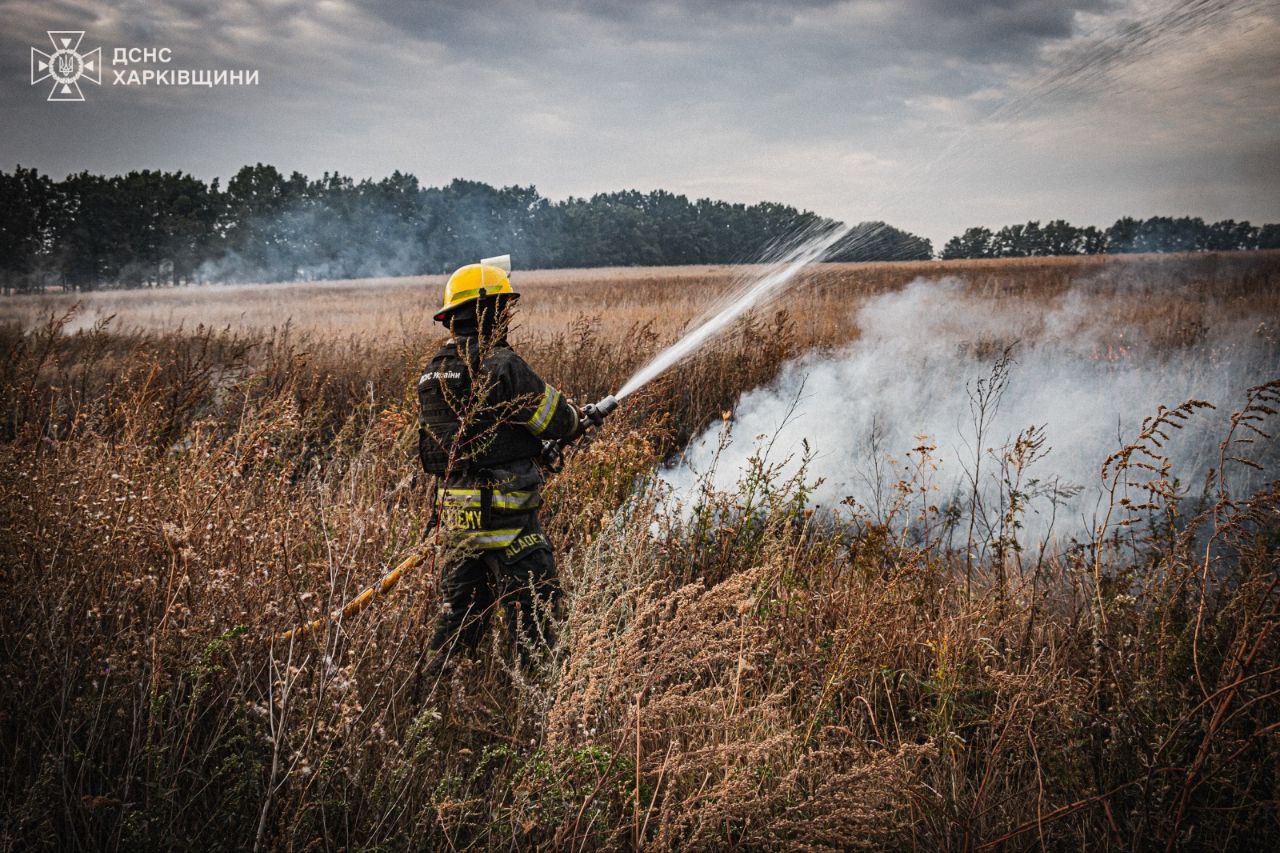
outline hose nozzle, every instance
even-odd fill
[[[596,402],[582,407],[582,414],[590,424],[599,427],[603,422],[606,416],[618,407],[619,402],[614,396],[609,395]]]
[[[593,405],[594,409],[603,417],[608,415],[614,411],[620,403],[613,395],[607,395]]]
[[[564,461],[563,450],[568,444],[580,439],[591,430],[600,428],[606,416],[613,412],[619,405],[618,399],[610,394],[598,401],[584,406],[580,409],[581,419],[576,432],[571,436],[561,439],[550,439],[542,442],[543,448],[541,459],[542,466],[553,473],[562,470]]]

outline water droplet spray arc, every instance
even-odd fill
[[[1079,46],[1063,55],[1025,88],[998,104],[985,118],[960,133],[934,157],[910,171],[919,179],[951,159],[964,145],[972,145],[976,129],[987,124],[1016,117],[1044,99],[1081,87],[1092,89],[1104,84],[1108,71],[1129,65],[1150,52],[1156,45],[1220,23],[1224,17],[1246,13],[1261,6],[1265,0],[1250,0],[1234,5],[1221,0],[1178,0],[1148,19],[1128,23],[1116,29],[1095,31],[1082,38]],[[793,239],[782,250],[776,250],[764,271],[739,283],[700,317],[692,329],[645,364],[613,395],[604,398],[594,406],[602,415],[611,412],[619,403],[720,334],[751,309],[768,303],[808,265],[822,260],[839,245],[843,252],[869,243],[888,227],[883,221],[858,226],[824,222]],[[901,192],[870,208],[881,211],[902,198]]]
[[[749,279],[734,289],[717,303],[701,323],[670,346],[660,352],[626,382],[615,396],[624,399],[723,331],[735,320],[755,305],[763,301],[784,284],[792,279],[807,265],[819,259],[837,242],[850,232],[851,226],[841,226],[826,229],[826,233],[801,243],[789,251],[763,275],[753,280]]]

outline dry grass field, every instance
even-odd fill
[[[1259,492],[1235,495],[1220,476],[1194,492],[1168,478],[1162,441],[1196,405],[1164,411],[1098,471],[1113,487],[1108,522],[1091,538],[1038,560],[1004,540],[973,554],[908,534],[914,524],[866,516],[820,524],[805,504],[806,485],[761,464],[736,490],[708,495],[696,513],[667,513],[657,467],[795,356],[857,339],[856,306],[918,278],[955,277],[992,311],[1034,318],[1072,291],[1121,332],[1136,328],[1158,349],[1182,348],[1221,327],[1244,328],[1280,357],[1280,253],[815,266],[786,301],[767,308],[635,396],[549,483],[544,521],[556,545],[567,595],[557,647],[524,670],[494,632],[485,654],[439,681],[423,670],[439,566],[428,540],[426,484],[413,482],[414,380],[442,335],[431,324],[439,278],[43,295],[0,299],[0,849],[955,849],[1264,849],[1280,827],[1280,487],[1268,460]],[[584,400],[611,391],[750,269],[720,267],[524,272],[514,280],[524,294],[513,343],[547,379]],[[1244,396],[1222,442],[1219,469],[1264,458],[1280,397],[1275,382]],[[369,610],[289,643],[269,642],[272,633],[333,610],[416,548],[427,562]],[[895,473],[886,486],[909,507],[921,484]]]

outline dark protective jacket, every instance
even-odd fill
[[[425,471],[441,479],[438,495],[441,523],[458,542],[477,550],[500,550],[506,559],[516,559],[536,547],[547,547],[535,514],[541,503],[542,471],[538,464],[543,439],[565,439],[578,432],[578,413],[556,388],[544,382],[504,340],[492,344],[485,353],[478,337],[461,335],[449,341],[435,354],[419,380],[419,456]]]

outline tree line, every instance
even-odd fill
[[[1247,221],[1226,220],[1209,223],[1198,217],[1173,217],[1157,216],[1146,219],[1123,217],[1104,230],[1094,226],[1078,227],[1063,220],[1054,220],[1042,225],[1037,221],[1005,226],[995,231],[985,227],[972,227],[947,241],[940,254],[941,259],[1020,257],[1116,253],[1221,251],[1280,249],[1280,224],[1252,225]]]
[[[496,187],[477,181],[455,180],[443,187],[423,187],[414,175],[398,172],[379,180],[356,180],[333,172],[314,180],[298,172],[286,175],[271,165],[244,166],[223,185],[184,173],[146,170],[111,176],[82,172],[58,181],[27,167],[0,173],[0,287],[8,291],[39,290],[51,285],[80,289],[207,282],[282,281],[440,273],[497,251],[512,251],[522,268],[735,263],[759,260],[784,237],[838,225],[814,213],[771,202],[747,205],[657,191],[628,190],[552,202],[531,186]],[[972,228],[946,243],[943,258],[990,257],[1130,251],[1176,251],[1275,247],[1280,236],[1275,225],[1156,218],[1148,220],[1121,219],[1109,229],[1077,228],[1059,220],[1043,225],[1035,222],[998,229]],[[827,256],[832,260],[923,260],[935,256],[929,240],[880,222],[862,223]]]
[[[623,191],[551,202],[532,186],[499,187],[460,179],[442,187],[422,187],[414,175],[397,172],[380,180],[360,180],[328,173],[314,180],[296,172],[286,176],[271,165],[242,167],[224,186],[183,173],[144,170],[111,177],[82,172],[58,182],[27,167],[0,174],[0,284],[11,291],[39,289],[54,284],[78,289],[205,282],[278,281],[439,273],[501,250],[515,254],[522,268],[731,263],[757,260],[781,236],[837,224],[813,213],[777,203],[737,204],[656,191]],[[845,260],[931,257],[930,241],[880,223],[864,223],[836,251]]]

